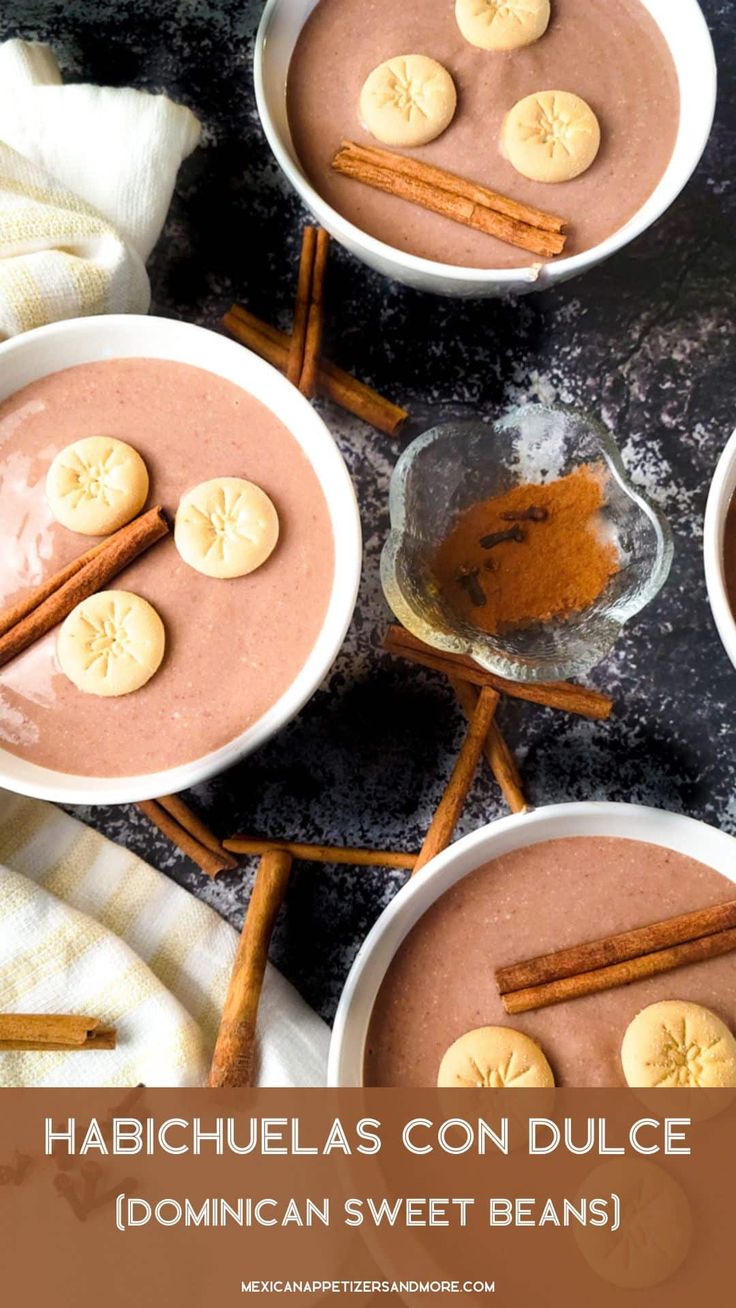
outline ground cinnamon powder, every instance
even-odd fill
[[[582,465],[567,476],[543,485],[523,484],[496,498],[477,503],[464,512],[435,555],[433,571],[446,603],[465,620],[490,633],[580,612],[595,602],[619,567],[618,550],[602,531],[599,512],[605,501],[605,469],[600,465]]]

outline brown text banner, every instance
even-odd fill
[[[4,1302],[28,1305],[139,1305],[376,1303],[526,1305],[679,1307],[707,1296],[730,1302],[731,1232],[736,1211],[730,1179],[736,1159],[736,1098],[728,1091],[190,1091],[141,1091],[5,1091],[0,1094],[0,1258]]]

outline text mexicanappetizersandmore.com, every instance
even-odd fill
[[[410,1280],[393,1281],[383,1280],[263,1280],[241,1281],[241,1294],[303,1295],[308,1294],[364,1295],[411,1295],[420,1294],[425,1295],[494,1294],[496,1289],[495,1281],[477,1280]]]

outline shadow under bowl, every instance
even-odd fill
[[[707,503],[704,526],[704,561],[707,589],[711,609],[721,640],[731,662],[736,668],[736,619],[733,606],[733,577],[726,565],[726,530],[731,504],[736,494],[736,432],[734,432],[722,453],[712,481]],[[729,547],[729,558],[733,554]]]

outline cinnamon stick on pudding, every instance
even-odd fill
[[[504,1007],[509,1014],[519,1014],[625,985],[687,965],[715,958],[736,950],[736,904],[734,900],[562,950],[498,969],[495,976]]]
[[[223,871],[236,869],[238,863],[200,819],[187,806],[177,795],[168,795],[155,800],[139,802],[137,806],[154,825],[207,875],[213,878]]]
[[[489,728],[499,701],[499,694],[490,687],[484,687],[480,692],[477,703],[470,720],[469,728],[446,789],[437,809],[411,875],[416,875],[431,859],[449,844],[460,816],[482,752]]]
[[[237,835],[223,842],[224,849],[243,855],[261,855],[273,849],[284,850],[298,860],[354,866],[376,866],[397,869],[414,869],[417,855],[395,851],[375,850],[304,843],[284,840],[269,840]]]
[[[478,687],[490,686],[499,692],[532,703],[577,714],[591,719],[606,720],[612,712],[613,701],[596,691],[567,682],[529,683],[514,682],[483,669],[471,657],[454,654],[431,647],[399,625],[389,627],[383,646],[388,653],[442,673],[449,677],[455,676]]]
[[[77,1015],[37,1014],[0,1014],[0,1051],[103,1050],[116,1049],[116,1032],[114,1028],[105,1027],[99,1019]]]
[[[391,437],[398,435],[409,416],[406,410],[386,399],[373,389],[330,362],[322,358],[317,369],[316,382],[318,391],[353,415]],[[225,329],[236,339],[284,373],[287,369],[291,337],[259,319],[242,306],[233,305],[222,321]]]
[[[565,249],[564,219],[520,203],[448,171],[384,149],[343,141],[331,164],[332,169],[342,175],[415,204],[546,259],[560,255]]]
[[[284,850],[270,849],[260,860],[231,976],[208,1082],[211,1088],[229,1087],[240,1088],[252,1085],[255,1061],[255,1045],[257,1014],[273,928],[287,889],[292,865],[291,856]]]
[[[83,554],[74,559],[56,574],[32,589],[21,599],[0,613],[0,637],[21,621],[100,553],[110,542],[110,538],[104,538]]]
[[[125,526],[81,557],[75,571],[68,565],[32,592],[22,601],[0,615],[0,668],[54,628],[84,599],[98,591],[144,551],[168,533],[169,525],[162,507],[154,507]]]

